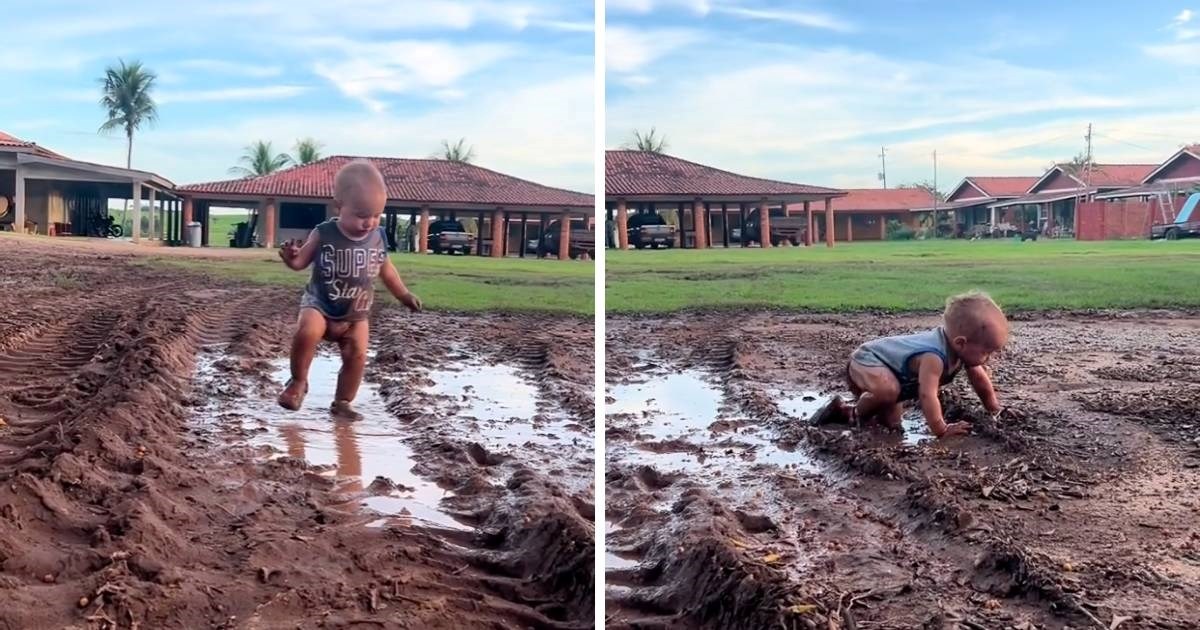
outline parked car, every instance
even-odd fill
[[[663,217],[656,212],[634,214],[628,220],[627,231],[629,243],[637,249],[665,247],[670,248],[674,247],[676,238],[676,227],[668,224]]]
[[[807,218],[803,216],[786,216],[782,208],[770,210],[771,242],[772,246],[778,246],[787,240],[796,245],[804,243],[807,229]],[[748,241],[762,243],[760,215],[761,209],[755,209],[748,215],[745,227],[738,231],[738,243],[744,238]]]
[[[568,252],[570,258],[575,259],[586,253],[591,258],[595,257],[595,234],[593,230],[587,228],[587,219],[581,218],[571,219]],[[560,238],[560,221],[556,220],[548,224],[546,231],[539,240],[537,254],[539,258],[558,255]]]
[[[467,232],[461,222],[454,220],[445,219],[435,221],[430,224],[427,240],[427,247],[433,254],[452,253],[457,252],[466,255],[471,253],[475,242],[475,235]]]
[[[1158,239],[1175,240],[1188,237],[1200,237],[1200,220],[1193,220],[1193,215],[1200,201],[1200,193],[1191,194],[1172,223],[1151,225],[1151,239]]]

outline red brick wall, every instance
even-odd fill
[[[1113,202],[1103,201],[1095,201],[1079,203],[1076,209],[1078,226],[1076,239],[1086,241],[1148,238],[1151,225],[1157,213],[1157,201],[1119,200]]]

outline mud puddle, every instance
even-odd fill
[[[513,458],[520,462],[539,461],[564,474],[557,478],[574,492],[590,492],[594,481],[591,432],[531,380],[523,370],[511,364],[488,362],[478,356],[461,355],[453,366],[425,372],[419,396],[428,401],[435,415],[451,419],[447,429],[461,435],[468,435],[490,453],[503,459]]]
[[[743,467],[766,465],[804,472],[818,472],[818,465],[803,451],[785,449],[776,444],[770,429],[739,413],[735,406],[728,403],[722,389],[710,383],[701,371],[683,370],[671,373],[653,375],[640,382],[617,385],[610,388],[607,409],[609,426],[628,439],[613,440],[609,447],[619,454],[622,449],[634,449],[640,452],[635,458],[663,471],[679,471],[691,474],[727,473],[732,462]]]
[[[278,406],[274,398],[291,376],[287,358],[272,360],[269,380],[257,391],[226,399],[202,413],[225,422],[237,420],[250,445],[269,453],[272,458],[287,457],[306,461],[320,474],[334,480],[334,492],[345,497],[347,506],[355,504],[384,517],[370,522],[370,526],[392,526],[415,525],[456,530],[470,530],[468,526],[438,509],[439,502],[451,495],[446,490],[412,472],[415,457],[385,405],[377,385],[364,381],[354,405],[363,416],[361,422],[334,419],[328,408],[334,397],[341,360],[336,355],[320,353],[314,359],[310,372],[310,387],[302,409],[293,413]],[[198,371],[199,380],[210,380],[217,377],[224,355],[219,352],[202,358]]]

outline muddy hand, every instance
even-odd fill
[[[955,422],[947,425],[945,429],[939,437],[939,438],[943,438],[966,435],[970,432],[971,426],[968,422]]]
[[[423,306],[421,299],[411,292],[401,298],[401,302],[412,312],[419,312],[422,310]]]
[[[282,244],[279,250],[279,254],[282,259],[286,261],[289,261],[293,259],[298,255],[300,248],[299,244],[293,239],[289,239]]]

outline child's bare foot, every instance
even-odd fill
[[[289,380],[283,392],[279,395],[278,404],[282,407],[289,410],[296,411],[300,409],[307,392],[307,383],[303,381]]]
[[[331,404],[331,414],[340,419],[356,421],[362,420],[363,416],[354,409],[349,401],[337,400]]]
[[[832,399],[811,416],[810,421],[814,426],[819,426],[829,424],[845,424],[850,422],[852,415],[852,410],[840,396],[834,396]]]

